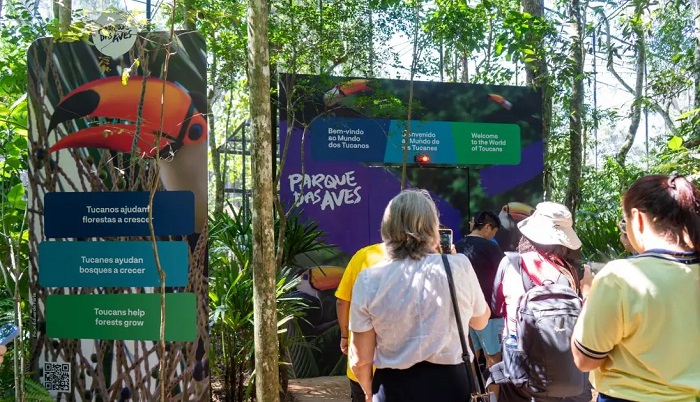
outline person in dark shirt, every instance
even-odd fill
[[[455,244],[456,251],[465,254],[470,260],[473,266],[481,288],[487,301],[492,299],[494,280],[500,263],[504,255],[498,244],[492,241],[501,226],[499,216],[490,211],[483,211],[474,216],[470,234]],[[497,318],[492,315],[487,326],[482,330],[477,331],[470,328],[470,335],[473,344],[475,355],[479,356],[483,349],[487,368],[501,361],[501,335],[503,330],[504,322],[503,318]],[[492,389],[497,395],[498,389]]]

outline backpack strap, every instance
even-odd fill
[[[526,271],[522,266],[522,259],[520,254],[516,252],[507,252],[505,253],[512,265],[516,270],[520,274],[523,285],[525,292],[526,292],[533,288],[534,284],[529,276]]]

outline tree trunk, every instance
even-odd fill
[[[413,44],[412,63],[411,61],[408,107],[407,112],[406,129],[404,133],[403,146],[403,157],[401,175],[401,187],[402,192],[406,188],[407,174],[408,151],[410,147],[411,131],[411,123],[413,107],[414,85],[414,79],[417,72],[420,57],[419,42],[420,20],[420,3],[415,1],[414,8],[414,19]],[[465,60],[466,58],[466,51],[465,53]]]
[[[467,53],[468,52],[464,51],[461,53],[462,73],[461,82],[464,83],[469,83],[468,58]]]
[[[582,168],[583,128],[584,100],[584,54],[583,50],[584,22],[580,0],[571,0],[570,7],[570,23],[574,24],[576,30],[571,45],[570,53],[572,81],[572,90],[570,104],[569,122],[570,126],[570,165],[567,190],[565,200],[565,204],[574,216],[580,201],[580,184]]]
[[[538,59],[534,61],[525,62],[526,78],[527,85],[536,87],[540,87],[544,77],[543,74],[547,74],[547,69],[546,60],[543,54],[537,53]],[[522,0],[522,11],[531,15],[534,17],[543,18],[544,16],[544,0]],[[542,44],[544,38],[534,37],[529,34],[527,38],[533,46],[534,49],[543,49]]]
[[[59,22],[59,28],[60,32],[67,32],[71,24],[72,12],[72,0],[64,0],[60,1],[56,1],[57,6],[54,6],[54,12],[58,12],[57,14]]]
[[[196,9],[193,4],[193,0],[183,0],[183,8],[184,14],[183,23],[184,29],[192,31],[196,30],[196,26],[195,22],[197,15]]]
[[[214,192],[215,196],[214,205],[214,213],[217,214],[224,210],[224,183],[223,172],[221,164],[221,156],[220,149],[217,143],[215,127],[216,127],[216,119],[212,109],[215,102],[215,98],[218,91],[217,86],[217,78],[219,73],[218,68],[218,57],[215,51],[212,55],[212,60],[209,72],[210,76],[209,81],[211,86],[207,96],[209,115],[208,113],[209,137],[208,139],[212,164],[212,168],[214,176]],[[227,146],[226,140],[229,135],[229,126],[225,126],[223,149]]]
[[[250,107],[252,124],[251,159],[253,183],[252,214],[253,256],[252,260],[253,270],[255,374],[256,396],[257,401],[272,402],[279,400],[279,359],[277,329],[277,312],[275,292],[275,267],[273,201],[274,196],[272,162],[273,153],[272,144],[272,129],[268,27],[268,0],[248,0],[247,8],[248,34],[248,80],[250,92]]]
[[[552,194],[553,182],[551,170],[548,164],[549,142],[553,112],[553,99],[554,91],[551,85],[548,71],[547,60],[544,53],[537,51],[537,59],[533,62],[525,62],[526,78],[526,84],[542,91],[542,128],[543,150],[544,167],[543,178],[544,198],[546,199]],[[536,17],[544,18],[544,0],[522,0],[522,10]],[[544,49],[544,38],[540,38],[531,37],[530,39],[534,49]]]
[[[694,77],[695,85],[694,108],[700,108],[700,0],[695,0],[694,25],[695,42],[694,57]]]
[[[634,142],[640,123],[641,118],[644,83],[644,73],[646,61],[646,47],[644,30],[640,23],[632,23],[632,27],[635,37],[635,41],[636,61],[635,65],[636,71],[636,78],[634,90],[634,100],[630,112],[630,124],[623,143],[620,148],[615,157],[616,161],[621,165],[625,165],[626,157]],[[643,9],[640,4],[635,7],[635,19],[641,16]],[[612,59],[612,54],[609,47],[608,66],[609,70],[613,68]]]

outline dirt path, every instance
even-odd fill
[[[347,377],[343,376],[335,377],[322,377],[299,379],[292,379],[288,384],[292,402],[312,402],[325,401],[350,402],[349,391],[349,385]]]
[[[344,376],[338,376],[336,377],[321,377],[290,380],[289,386],[290,396],[289,402],[316,402],[325,401],[350,402],[348,378]],[[594,389],[592,402],[596,400],[597,393]]]
[[[346,402],[350,402],[348,378],[344,376],[338,376],[334,377],[321,377],[290,380],[288,389],[289,391],[286,402],[319,402],[323,401]],[[219,395],[222,384],[220,380],[212,381],[212,387],[214,391],[213,401],[220,401]],[[596,394],[594,390],[594,399],[590,402],[594,402]]]

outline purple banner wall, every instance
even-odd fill
[[[300,208],[304,217],[318,223],[326,233],[326,241],[330,244],[337,246],[342,252],[350,255],[364,246],[381,241],[380,226],[385,207],[392,198],[401,191],[400,176],[393,170],[381,167],[371,167],[355,162],[318,162],[311,157],[309,135],[307,131],[303,155],[305,180],[302,179],[302,163],[301,140],[303,132],[301,128],[293,128],[283,172],[280,191],[282,199],[288,207],[294,206]],[[432,194],[441,215],[441,222],[459,233],[461,217],[460,212],[433,192]],[[288,124],[283,121],[280,125],[280,144],[284,144]]]
[[[298,261],[308,268],[301,276],[298,294],[315,307],[307,314],[303,333],[310,339],[321,339],[314,354],[320,375],[345,373],[336,339],[318,336],[326,331],[337,330],[334,291],[351,256],[359,249],[381,241],[380,230],[382,216],[389,201],[400,192],[402,168],[394,162],[401,159],[402,130],[407,128],[406,119],[410,83],[406,81],[340,78],[296,75],[293,79],[283,75],[284,88],[293,89],[295,110],[287,112],[287,92],[280,90],[279,142],[281,155],[287,141],[288,118],[294,121],[282,170],[280,193],[286,208],[298,207],[303,218],[315,222],[325,234],[325,241],[337,247],[334,252],[319,252]],[[513,249],[518,238],[516,222],[525,217],[542,198],[543,149],[541,117],[541,94],[529,88],[424,82],[413,82],[412,137],[406,170],[406,187],[424,189],[430,192],[440,213],[440,222],[453,230],[455,243],[468,234],[470,218],[479,211],[490,210],[498,214],[503,224],[496,239],[503,250]],[[421,157],[426,157],[437,163],[413,163]],[[323,277],[323,286],[314,286],[314,277]],[[453,159],[458,165],[446,164]]]

